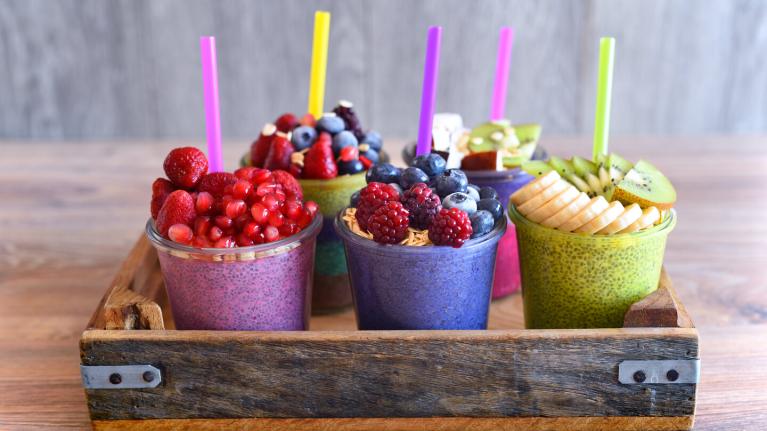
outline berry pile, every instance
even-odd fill
[[[356,208],[355,217],[359,228],[373,235],[373,239],[382,243],[399,243],[406,237],[408,228],[421,230],[428,229],[428,237],[436,245],[447,245],[458,248],[471,238],[477,238],[488,234],[503,215],[503,208],[494,189],[490,187],[479,187],[469,183],[463,171],[455,169],[446,169],[446,162],[439,154],[433,153],[415,158],[414,166],[402,170],[387,163],[374,165],[366,174],[367,186],[351,197],[351,206]]]
[[[310,114],[306,114],[300,119],[289,113],[283,114],[272,124],[265,125],[259,137],[251,146],[250,162],[252,166],[272,170],[282,170],[290,172],[295,178],[316,179],[330,179],[339,175],[354,174],[367,170],[379,161],[382,144],[381,136],[375,131],[364,132],[350,102],[342,101],[330,112],[317,119]]]
[[[200,247],[226,248],[243,247],[272,242],[294,235],[309,225],[318,211],[317,203],[310,201],[303,203],[303,193],[297,180],[289,172],[251,167],[240,168],[233,173],[207,173],[209,163],[201,150],[191,147],[173,149],[165,159],[164,169],[168,179],[158,178],[153,182],[150,209],[157,230],[162,236],[178,243]]]

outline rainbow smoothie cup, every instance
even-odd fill
[[[344,243],[358,326],[359,330],[486,329],[498,243],[506,229],[506,220],[502,218],[493,231],[482,237],[468,241],[461,247],[384,245],[362,237],[352,232],[341,218],[343,213],[339,213],[335,221],[335,228]]]
[[[657,226],[636,233],[608,235],[590,235],[564,232],[539,225],[528,220],[512,206],[509,210],[509,217],[516,224],[523,286],[522,290],[526,328],[531,329],[562,328],[594,328],[621,327],[627,310],[631,305],[654,291],[658,286],[667,237],[676,224],[676,214],[672,210],[669,217]]]
[[[147,237],[156,249],[177,329],[226,330],[307,330],[309,325],[311,290],[316,238],[323,222],[320,217],[316,217],[309,226],[293,236],[271,243],[231,249],[197,248],[182,245],[161,237],[154,227],[154,222],[150,219],[146,226]]]

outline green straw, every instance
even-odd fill
[[[611,90],[612,85],[614,54],[614,48],[615,38],[604,37],[600,39],[599,64],[599,68],[597,86],[597,97],[593,149],[593,159],[596,163],[600,155],[607,155],[608,151],[608,141],[610,117]]]

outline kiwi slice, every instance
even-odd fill
[[[598,171],[597,165],[592,162],[591,161],[578,156],[573,156],[570,161],[576,173],[579,177],[584,178],[588,172],[597,175]]]
[[[506,129],[510,127],[508,121],[502,120],[500,121],[488,122],[480,124],[471,130],[468,141],[468,147],[471,152],[480,152],[495,151],[501,149]],[[498,137],[502,139],[493,139]]]
[[[554,169],[547,163],[543,161],[528,161],[521,164],[521,169],[526,172],[537,177],[539,177],[546,173],[550,172]]]
[[[615,153],[611,153],[607,159],[607,166],[608,172],[613,184],[617,184],[633,167],[633,164]]]
[[[636,203],[643,208],[651,206],[655,206],[660,210],[670,209],[676,201],[676,192],[670,181],[656,168],[648,162],[641,160],[640,159],[615,187],[611,197],[615,200],[619,200],[625,204]]]
[[[521,144],[531,143],[531,142],[535,143],[539,140],[541,133],[541,126],[538,124],[529,123],[531,124],[525,124],[513,125],[515,133]]]
[[[571,175],[575,173],[574,167],[569,161],[555,156],[551,156],[549,161],[549,165],[556,170],[562,177],[567,178]]]

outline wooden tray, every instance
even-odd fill
[[[196,429],[389,430],[597,430],[606,429],[667,430],[690,429],[693,425],[697,384],[619,383],[619,364],[628,360],[677,360],[698,365],[698,335],[664,271],[658,291],[632,306],[626,316],[624,328],[571,330],[523,330],[519,294],[493,303],[487,331],[356,331],[352,312],[312,318],[312,332],[176,331],[154,249],[142,235],[102,299],[80,340],[82,370],[103,369],[92,366],[151,365],[159,369],[160,385],[150,389],[85,389],[94,429]]]

